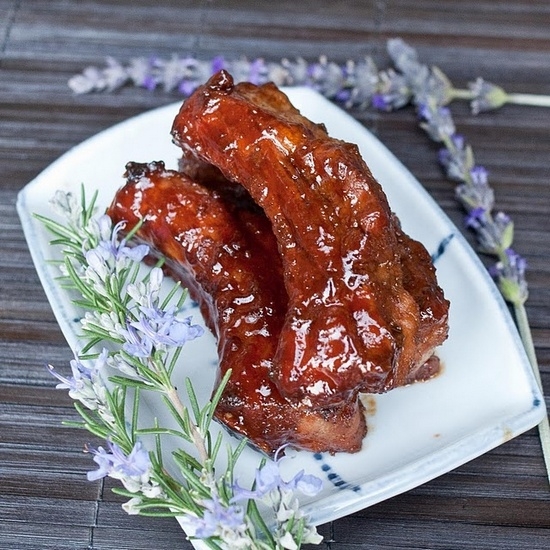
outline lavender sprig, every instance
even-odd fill
[[[83,347],[71,362],[71,376],[64,376],[49,364],[49,372],[58,379],[57,388],[68,389],[82,420],[73,424],[105,440],[106,446],[86,447],[98,467],[87,474],[90,481],[108,477],[119,480],[122,486],[113,490],[129,499],[122,506],[127,513],[154,516],[177,516],[186,528],[191,539],[200,539],[213,549],[297,550],[303,543],[317,544],[323,539],[300,510],[297,493],[315,495],[321,488],[321,479],[300,472],[288,482],[282,479],[279,469],[281,460],[261,462],[256,475],[256,487],[244,489],[234,481],[234,471],[246,439],[234,449],[227,448],[227,470],[217,473],[215,466],[222,443],[221,434],[214,436],[211,430],[213,414],[230,374],[225,375],[211,400],[200,406],[191,382],[187,380],[187,406],[170,378],[180,351],[188,342],[201,336],[205,330],[183,314],[183,304],[187,293],[176,285],[161,299],[163,272],[157,264],[144,277],[140,275],[140,262],[149,252],[148,247],[132,241],[135,228],[122,238],[123,224],[113,226],[108,216],[95,216],[95,195],[88,206],[83,191],[80,202],[70,193],[57,192],[52,202],[55,209],[65,219],[62,223],[37,215],[54,236],[52,243],[60,247],[63,259],[59,264],[62,286],[79,296],[73,301],[85,310],[81,323]],[[157,424],[143,426],[138,423],[141,398],[145,392],[156,392],[175,421],[176,428]],[[166,437],[179,440],[178,450],[167,456],[162,449]],[[271,504],[271,515],[265,519],[259,512],[258,502]]]
[[[302,58],[292,60],[284,58],[277,62],[266,61],[262,58],[249,60],[245,57],[231,60],[218,56],[210,60],[202,60],[190,55],[172,55],[168,60],[156,56],[132,58],[126,65],[109,56],[104,67],[91,66],[69,79],[68,85],[75,94],[84,94],[96,92],[113,92],[125,86],[135,86],[152,91],[159,88],[166,92],[176,92],[186,97],[214,73],[223,68],[233,75],[235,82],[248,81],[259,85],[271,81],[280,86],[307,86],[348,108],[365,109],[371,105],[380,110],[391,110],[405,106],[412,100],[422,104],[428,96],[438,98],[438,104],[445,105],[457,99],[469,100],[473,115],[499,108],[508,103],[526,105],[550,107],[550,96],[533,94],[507,93],[500,87],[481,78],[469,83],[467,89],[454,88],[447,76],[437,67],[429,68],[418,62],[416,51],[400,39],[390,39],[387,45],[398,71],[391,68],[379,71],[370,56],[340,64],[329,60],[325,55],[313,62],[308,62]]]
[[[450,110],[446,105],[457,93],[439,70],[430,69],[419,62],[415,51],[401,40],[394,40],[388,42],[388,50],[410,93],[410,102],[416,105],[421,127],[432,140],[443,145],[439,152],[439,160],[449,179],[458,183],[454,193],[466,212],[465,225],[475,233],[480,253],[494,257],[496,262],[489,270],[497,283],[503,297],[513,306],[519,331],[536,379],[542,392],[542,383],[526,312],[525,303],[528,297],[528,286],[525,278],[526,260],[513,250],[514,225],[509,216],[500,211],[494,212],[494,192],[489,183],[488,173],[485,168],[476,164],[473,150],[462,135],[458,134]],[[496,107],[505,103],[506,99],[503,91],[477,80],[473,109],[478,112],[485,109],[484,100]],[[540,439],[549,481],[550,477],[550,426],[547,415],[539,425]],[[434,85],[434,80],[442,85]]]
[[[511,104],[550,107],[550,96],[545,95],[514,93],[507,93],[503,88],[485,80],[479,76],[474,82],[469,82],[467,89],[455,88],[449,78],[436,66],[429,67],[419,62],[416,50],[399,38],[389,39],[387,45],[388,52],[398,70],[388,69],[380,73],[382,84],[375,95],[373,104],[378,107],[386,102],[395,108],[412,102],[418,106],[434,100],[438,106],[447,105],[453,101],[459,99],[470,101],[472,113],[476,115],[483,112],[500,108],[506,104]],[[388,90],[400,89],[398,100]]]
[[[349,107],[354,106],[365,108],[370,104],[378,82],[377,68],[370,57],[354,61],[350,60],[342,66],[328,60],[325,56],[321,56],[318,61],[308,64],[302,57],[295,60],[283,59],[278,63],[266,61],[260,58],[250,61],[245,58],[230,60],[218,56],[209,61],[200,60],[188,55],[180,56],[174,55],[169,59],[153,58],[134,58],[125,66],[110,56],[104,68],[88,67],[80,74],[74,76],[67,82],[75,94],[82,94],[96,92],[113,92],[128,84],[150,90],[160,88],[165,92],[175,92],[187,96],[214,73],[221,69],[229,70],[236,82],[248,81],[258,85],[272,81],[279,86],[308,86],[329,98],[340,102]]]

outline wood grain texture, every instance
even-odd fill
[[[545,0],[468,1],[412,0],[314,0],[267,2],[248,0],[12,0],[0,0],[0,303],[0,550],[98,550],[191,548],[174,520],[128,517],[120,507],[122,500],[111,492],[112,481],[88,483],[85,473],[94,466],[82,450],[89,436],[62,426],[62,419],[75,417],[68,396],[56,390],[44,366],[48,361],[63,369],[72,358],[38,281],[15,210],[16,193],[60,155],[89,136],[142,111],[174,101],[178,95],[127,88],[116,93],[73,96],[66,81],[89,64],[102,65],[108,54],[124,62],[131,57],[191,53],[206,59],[218,54],[275,60],[300,56],[314,61],[321,53],[338,62],[371,54],[380,66],[387,65],[386,38],[400,36],[416,47],[423,62],[440,66],[458,87],[481,76],[511,91],[550,94],[550,4]],[[550,545],[550,494],[536,430],[532,430],[489,453],[419,488],[320,528],[327,549],[484,549],[543,550]],[[465,103],[452,105],[457,126],[473,146],[478,163],[488,167],[499,207],[515,219],[515,248],[528,259],[530,296],[527,306],[546,394],[550,391],[550,109],[507,106],[493,113],[473,117]],[[459,227],[464,215],[455,200],[453,186],[444,178],[436,161],[436,147],[418,130],[414,112],[406,109],[390,114],[354,110],[353,115],[375,133],[407,165]]]

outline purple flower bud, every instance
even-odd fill
[[[153,348],[153,341],[148,336],[141,334],[130,324],[128,324],[126,330],[121,334],[126,340],[123,346],[123,350],[133,357],[146,358],[151,356]]]
[[[153,76],[153,67],[155,63],[155,59],[140,57],[131,59],[129,64],[126,70],[130,78],[134,85],[151,90],[157,86]]]
[[[297,86],[300,85],[306,85],[308,81],[309,76],[308,75],[309,68],[306,61],[302,58],[298,58],[297,60],[293,62],[287,59],[283,59],[281,62],[282,67],[287,71],[288,75],[288,84]]]
[[[334,97],[334,100],[340,103],[344,103],[348,102],[351,98],[351,90],[347,89],[343,89],[339,91],[338,91]]]
[[[96,480],[108,476],[114,477],[118,479],[129,478],[138,478],[142,476],[146,476],[149,472],[151,467],[151,463],[148,452],[144,449],[140,441],[137,441],[129,455],[126,456],[122,449],[116,444],[112,442],[108,442],[108,452],[102,446],[95,449],[89,447],[88,451],[95,455],[93,459],[99,467],[97,470],[88,472],[87,476],[90,481]]]
[[[508,248],[505,252],[511,269],[519,277],[523,277],[527,268],[527,264],[526,260],[512,249]]]
[[[488,172],[484,167],[480,166],[474,166],[470,172],[472,183],[479,186],[484,186],[488,185]]]
[[[267,81],[266,77],[267,73],[267,67],[263,59],[256,59],[250,64],[249,81],[256,85],[261,85]]]
[[[98,243],[97,247],[86,252],[86,258],[88,263],[100,276],[104,272],[111,261],[115,263],[114,267],[120,267],[116,262],[123,262],[124,259],[128,259],[134,262],[140,262],[149,252],[149,247],[146,245],[126,246],[126,239],[118,240],[118,234],[125,226],[125,222],[118,222],[112,230],[111,238],[102,240]],[[108,223],[108,216],[103,216],[100,224],[100,228]]]
[[[228,530],[236,532],[240,531],[244,532],[246,528],[244,520],[244,510],[239,506],[232,504],[226,505],[222,504],[217,496],[212,497],[214,498],[201,501],[204,508],[204,512],[202,517],[186,516],[186,520],[195,529],[194,536],[201,539],[209,538],[216,535],[220,536]]]
[[[418,58],[416,50],[410,46],[403,40],[399,38],[396,38],[387,40],[387,50],[393,61],[396,67],[404,73],[409,73],[414,70],[415,70],[418,65]]]
[[[484,208],[480,206],[473,209],[469,212],[465,219],[465,226],[471,228],[477,229],[481,227],[485,220],[485,216],[486,212]]]
[[[199,325],[191,325],[191,317],[183,319],[179,319],[175,316],[175,312],[174,308],[164,311],[154,307],[142,307],[139,308],[142,313],[139,320],[129,324],[140,333],[141,339],[146,341],[156,347],[166,346],[173,347],[181,347],[188,341],[195,339],[204,333],[204,329]]]
[[[398,109],[408,104],[412,97],[412,91],[405,76],[390,69],[390,70],[380,73],[379,79],[378,92],[373,97],[373,106],[378,109],[388,111]]]
[[[212,60],[211,65],[211,69],[213,74],[217,73],[218,72],[223,69],[227,69],[227,65],[224,58],[221,56],[215,56]]]
[[[345,99],[338,98],[338,100],[344,102],[346,107],[358,106],[360,108],[365,108],[372,103],[372,97],[375,92],[378,81],[378,71],[376,66],[370,57],[368,57],[357,63],[350,61],[346,64],[346,80],[348,81],[349,97]]]
[[[263,467],[256,471],[254,489],[250,490],[240,487],[237,483],[233,486],[234,492],[234,496],[231,502],[236,502],[249,499],[260,500],[265,496],[275,491],[291,491],[300,490],[304,495],[313,496],[319,492],[322,488],[322,480],[312,475],[306,475],[303,470],[301,471],[288,481],[284,481],[281,476],[279,466],[281,459],[277,459],[266,462]]]
[[[142,82],[142,86],[146,89],[150,91],[154,91],[158,84],[158,80],[157,79],[154,75],[150,74],[145,76]]]
[[[474,162],[472,150],[466,143],[463,136],[458,134],[453,134],[450,140],[446,140],[447,147],[439,151],[438,156],[440,162],[444,168],[449,178],[456,181],[468,181],[470,172],[474,166]]]
[[[391,107],[388,102],[385,96],[381,94],[377,93],[372,96],[372,105],[375,109],[383,111],[390,111]]]
[[[450,111],[447,107],[437,107],[435,103],[431,102],[419,104],[417,108],[418,115],[421,120],[420,126],[425,130],[431,139],[437,142],[445,141],[455,135],[456,129]]]
[[[99,374],[106,364],[108,356],[108,350],[103,349],[97,359],[84,362],[75,355],[75,359],[71,360],[70,363],[72,373],[72,377],[65,377],[58,373],[52,365],[47,365],[48,370],[59,382],[56,386],[57,389],[68,389],[71,397],[80,401],[91,409],[97,408],[98,400],[94,386],[98,382]]]
[[[504,258],[496,264],[490,269],[490,273],[496,280],[503,296],[506,300],[514,304],[522,304],[528,299],[528,287],[525,278],[525,272],[527,268],[527,264],[525,259],[510,248],[505,250]]]
[[[470,89],[474,95],[474,98],[471,102],[472,113],[477,115],[481,112],[496,109],[502,107],[508,100],[508,95],[502,88],[484,80],[484,79],[480,77],[474,82],[469,84]]]
[[[494,190],[488,185],[484,185],[476,183],[468,184],[465,183],[458,186],[455,191],[457,198],[468,212],[476,208],[482,208],[487,212],[491,212],[494,205]]]
[[[178,91],[183,95],[187,97],[192,94],[195,89],[200,85],[197,81],[193,81],[185,79],[180,82],[180,83],[178,87]]]
[[[112,57],[107,57],[107,67],[103,71],[103,75],[105,83],[105,89],[109,92],[115,91],[124,85],[128,79],[128,74],[122,65]]]

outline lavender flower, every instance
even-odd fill
[[[158,83],[153,75],[153,69],[155,61],[154,58],[139,57],[131,59],[125,70],[129,80],[136,86],[144,88],[152,91]]]
[[[379,74],[379,82],[377,92],[373,95],[372,104],[376,109],[384,111],[389,111],[401,108],[409,103],[412,97],[412,92],[407,77],[390,69]]]
[[[214,73],[223,68],[232,73],[235,82],[248,81],[259,85],[271,81],[280,86],[297,86],[302,85],[312,87],[327,97],[349,106],[366,107],[370,102],[379,81],[376,67],[370,57],[357,61],[349,60],[343,65],[332,62],[323,56],[313,63],[308,63],[300,57],[295,60],[283,59],[278,63],[258,58],[250,61],[244,57],[229,61],[218,55],[210,61],[200,60],[190,56],[173,56],[167,60],[155,57],[151,58],[132,58],[126,66],[111,58],[107,58],[107,66],[103,69],[89,67],[81,74],[69,79],[69,87],[77,94],[106,91],[111,92],[128,83],[151,90],[161,86],[165,92],[179,91],[183,96],[188,96]],[[384,95],[394,91],[384,89]]]
[[[395,66],[402,72],[407,75],[413,75],[419,72],[422,66],[419,62],[416,50],[410,46],[403,40],[399,38],[394,38],[387,41],[387,50]]]
[[[526,262],[511,250],[514,229],[512,220],[502,211],[493,216],[494,200],[494,190],[489,186],[487,169],[475,164],[472,148],[456,131],[450,110],[442,106],[459,93],[441,71],[434,67],[422,83],[422,79],[426,72],[422,71],[415,51],[400,40],[388,41],[388,50],[396,65],[402,72],[412,90],[422,127],[431,139],[444,145],[438,156],[448,178],[460,183],[455,190],[456,196],[466,211],[465,225],[476,233],[480,251],[498,257],[499,261],[491,271],[505,298],[515,304],[522,304],[527,297],[527,287],[524,275]],[[470,88],[474,96],[472,107],[474,114],[487,109],[501,107],[510,97],[501,89],[479,78]]]
[[[401,39],[397,38],[388,40],[387,49],[397,69],[399,70],[411,92],[409,100],[413,100],[417,105],[431,101],[437,106],[446,105],[452,99],[453,91],[452,84],[445,74],[437,67],[430,68],[418,61],[418,57],[416,51]],[[396,109],[406,104],[406,103],[396,104]]]
[[[513,238],[513,224],[510,218],[500,211],[493,219],[490,213],[482,207],[477,207],[470,211],[465,222],[466,226],[474,230],[479,244],[480,251],[489,254],[499,256],[511,245]]]
[[[417,112],[421,121],[420,125],[432,140],[438,142],[443,142],[450,139],[457,132],[454,123],[449,107],[437,106],[436,102],[428,100],[428,103],[419,103],[417,107]]]
[[[371,104],[382,111],[401,107],[412,101],[417,104],[432,99],[439,106],[445,105],[455,99],[470,99],[473,114],[500,107],[505,103],[545,106],[550,106],[550,98],[544,95],[522,94],[508,94],[502,89],[479,78],[469,85],[469,90],[455,89],[446,75],[438,67],[429,67],[419,62],[416,50],[397,37],[387,41],[387,50],[405,82],[398,82],[398,77],[389,70],[378,74],[371,57],[356,62],[350,58],[342,65],[327,61],[326,56],[321,56],[318,62],[308,64],[302,57],[295,60],[282,59],[278,62],[267,62],[261,58],[250,61],[246,57],[229,61],[218,55],[211,60],[201,60],[189,55],[181,57],[174,54],[167,60],[157,57],[146,58],[142,57],[132,58],[126,66],[108,56],[105,68],[88,67],[80,74],[71,78],[68,83],[74,93],[111,92],[129,83],[150,90],[161,87],[167,92],[177,91],[187,97],[213,74],[223,68],[233,74],[235,82],[249,81],[258,85],[270,81],[279,86],[311,86],[333,100],[342,103],[347,107],[365,108]]]
[[[156,59],[154,65],[156,70],[157,82],[160,83],[166,92],[172,91],[178,88],[180,82],[185,79],[189,79],[192,77],[196,64],[196,60],[190,57],[180,58],[173,54],[169,60]]]
[[[470,213],[477,209],[481,209],[485,212],[491,212],[494,205],[494,190],[489,186],[488,181],[487,172],[485,168],[480,166],[474,166],[470,172],[469,182],[458,185],[455,190],[456,196],[467,212]]]
[[[441,164],[444,168],[449,179],[461,182],[468,181],[470,174],[474,167],[474,160],[472,148],[465,140],[463,136],[458,134],[453,134],[449,139],[445,140],[445,148],[441,149],[438,154],[439,160]]]
[[[336,96],[337,100],[344,103],[347,108],[354,106],[363,109],[370,105],[379,80],[377,68],[371,57],[367,57],[358,62],[348,61],[346,65],[348,94],[347,98],[342,98],[340,93]]]
[[[120,63],[112,57],[107,57],[107,66],[103,72],[103,83],[105,90],[110,92],[116,90],[126,83],[128,76],[126,72]]]
[[[525,277],[525,273],[527,264],[525,259],[510,248],[507,248],[502,260],[496,263],[490,271],[497,281],[500,290],[506,300],[515,305],[521,305],[525,303],[528,298],[528,289]]]
[[[507,103],[509,96],[502,88],[484,80],[484,79],[480,77],[468,85],[473,95],[471,103],[472,114],[478,114],[481,112],[496,109],[501,107]]]
[[[342,69],[336,64],[328,61],[327,56],[321,56],[318,62],[311,64],[308,69],[309,84],[314,89],[326,97],[331,98],[335,97],[341,90],[344,82],[344,77]]]
[[[79,94],[84,94],[96,91],[102,91],[106,88],[105,81],[103,74],[104,70],[101,70],[96,67],[87,67],[82,73],[74,76],[69,79],[68,84],[74,93]]]
[[[502,211],[493,216],[494,200],[494,190],[489,186],[487,170],[483,167],[475,165],[473,152],[462,136],[454,133],[454,124],[449,110],[441,107],[434,109],[435,102],[419,105],[419,115],[423,121],[421,126],[433,140],[444,143],[445,147],[439,151],[439,159],[449,178],[461,183],[455,189],[456,197],[467,212],[465,223],[466,227],[474,231],[479,245],[479,250],[484,253],[493,255],[501,259],[491,273],[495,277],[504,297],[513,303],[522,303],[527,297],[527,288],[524,275],[525,267],[524,262],[517,260],[515,253],[510,256],[507,252],[512,244],[514,227],[511,219]]]
[[[428,101],[432,101],[439,107],[446,105],[451,102],[455,93],[453,86],[446,74],[437,67],[432,67],[429,71],[426,66],[426,74],[411,84],[413,89],[414,101],[417,105]]]
[[[254,60],[250,63],[249,72],[249,76],[248,81],[256,85],[260,85],[267,82],[268,70],[268,66],[263,59],[259,58],[259,59]]]
[[[89,67],[84,70],[82,74],[72,77],[69,81],[69,85],[75,93],[86,93],[97,90],[111,92],[119,88],[125,84],[128,79],[128,75],[120,63],[110,56],[106,61],[107,65],[104,69],[100,70],[94,67]]]
[[[294,61],[283,59],[281,61],[281,65],[287,75],[283,84],[291,86],[296,86],[305,85],[308,80],[309,69],[306,60],[302,58],[298,58]]]

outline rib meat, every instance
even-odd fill
[[[363,161],[356,146],[329,137],[323,127],[307,120],[291,105],[287,97],[272,84],[258,87],[248,83],[234,84],[230,75],[222,70],[193,93],[183,104],[172,128],[173,140],[192,156],[217,168],[228,181],[241,184],[269,218],[282,262],[284,283],[288,296],[288,305],[274,359],[272,377],[283,395],[314,407],[339,406],[355,402],[358,392],[382,392],[409,382],[422,372],[434,349],[446,338],[448,305],[437,283],[433,267],[423,246],[404,235],[388,204],[385,194]],[[409,255],[411,251],[420,256],[419,269]]]
[[[362,406],[355,400],[336,406],[312,409],[297,401],[282,396],[272,378],[273,361],[289,301],[283,284],[282,265],[268,219],[243,193],[229,188],[215,190],[196,183],[184,175],[174,171],[166,170],[162,162],[147,164],[128,163],[127,168],[127,183],[117,193],[108,211],[114,222],[125,220],[128,228],[143,220],[136,237],[151,246],[155,254],[166,257],[166,271],[189,288],[191,296],[199,302],[205,321],[217,338],[220,366],[218,380],[230,368],[232,373],[215,414],[219,420],[233,430],[247,437],[262,450],[271,453],[285,443],[309,450],[334,452],[359,450],[366,429]]]

